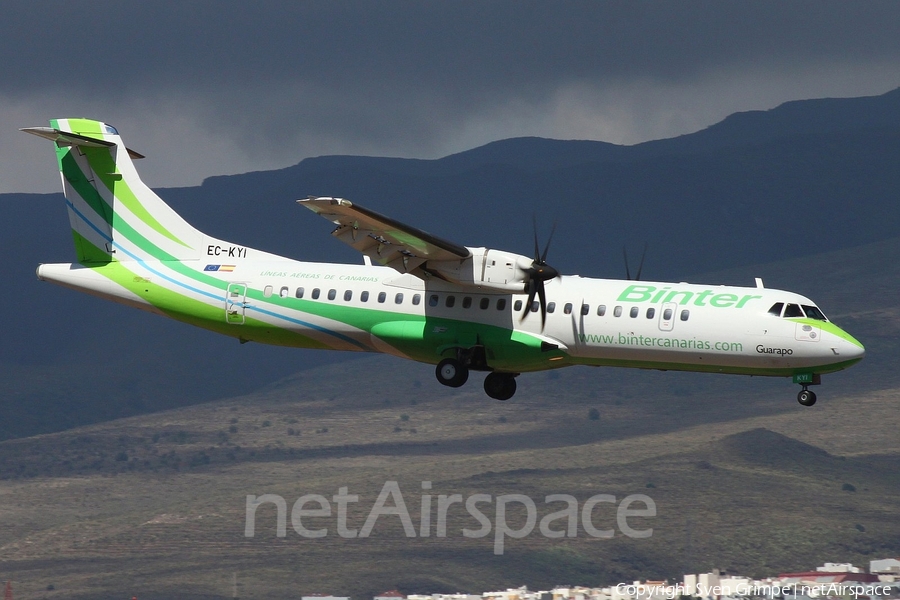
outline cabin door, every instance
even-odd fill
[[[226,291],[225,304],[225,314],[226,322],[230,324],[243,324],[245,317],[246,296],[247,286],[241,283],[229,283]]]

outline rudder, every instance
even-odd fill
[[[28,128],[22,130],[54,141],[78,259],[81,264],[96,264],[119,260],[188,260],[198,258],[203,235],[189,224],[142,182],[131,159],[143,157],[125,147],[116,129],[102,122],[86,119],[59,119],[50,121],[51,128]]]

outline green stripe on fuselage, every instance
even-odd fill
[[[577,364],[589,366],[638,368],[645,369],[683,371],[744,375],[780,377],[788,377],[796,374],[807,373],[827,374],[845,369],[859,362],[863,358],[857,358],[846,361],[813,367],[780,367],[771,368],[720,366],[708,364],[699,364],[675,362],[663,362],[620,359],[599,359],[581,357],[573,360],[570,364]]]
[[[829,321],[816,320],[807,318],[791,318],[790,321],[802,324],[821,328],[825,332],[830,333],[860,348],[865,348],[862,344],[852,336],[833,323]]]
[[[228,324],[225,320],[224,296],[221,304],[212,304],[191,298],[168,288],[164,285],[155,283],[152,279],[141,276],[127,268],[123,262],[112,262],[105,265],[92,267],[94,271],[126,289],[171,318],[228,336],[278,345],[316,349],[330,349],[327,345],[295,331],[277,327],[265,322],[245,316],[245,322],[241,325]]]

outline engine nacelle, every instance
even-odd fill
[[[524,293],[528,276],[526,271],[532,266],[532,259],[518,254],[486,248],[468,248],[472,255],[467,259],[455,261],[428,261],[424,266],[426,270],[448,281],[462,285],[494,291],[518,293]]]

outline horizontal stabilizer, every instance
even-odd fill
[[[30,128],[23,128],[19,130],[28,133],[54,141],[61,145],[96,147],[111,147],[116,145],[111,142],[69,132],[64,132],[57,129],[46,127],[32,127]]]
[[[115,143],[69,132],[64,132],[54,128],[44,127],[31,127],[29,128],[21,128],[20,131],[32,134],[55,142],[61,146],[109,147],[115,146]],[[145,158],[145,156],[133,150],[126,148],[126,150],[132,159],[138,159]]]

